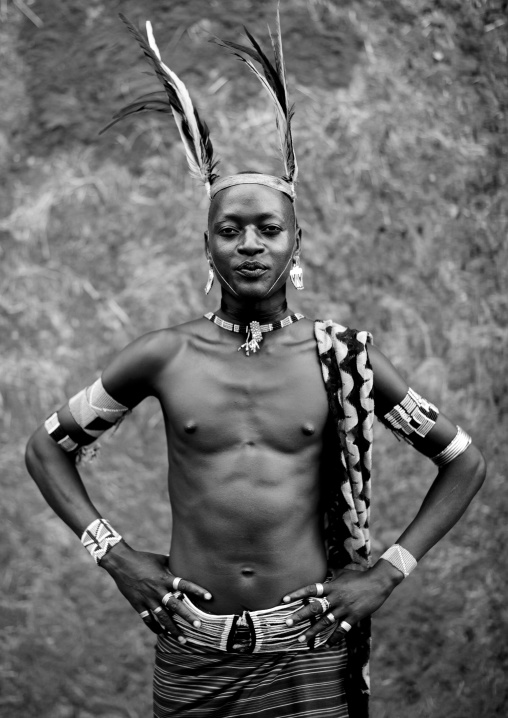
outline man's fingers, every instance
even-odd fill
[[[319,598],[311,599],[308,605],[294,613],[286,620],[286,625],[291,626],[297,624],[304,620],[314,617],[317,617],[329,611],[332,606],[326,597]]]
[[[163,630],[161,626],[150,611],[146,610],[138,613],[145,624],[150,630],[156,634],[160,634]]]
[[[187,594],[191,594],[208,601],[212,599],[212,594],[206,589],[192,582],[182,578],[174,576],[172,583],[172,590],[174,591],[178,590],[183,592]]]
[[[329,592],[329,588],[326,583],[321,583],[317,582],[309,585],[290,593],[283,597],[282,601],[285,603],[289,603],[292,601],[304,598],[315,597],[322,597]]]
[[[162,602],[169,613],[176,613],[187,622],[197,628],[201,627],[201,621],[199,617],[183,604],[179,597],[179,594],[170,592],[163,597]]]
[[[343,640],[346,634],[345,633],[342,629],[338,628],[337,628],[327,641],[325,645],[331,647],[335,645],[340,641]]]
[[[182,643],[186,643],[186,639],[183,635],[179,627],[176,625],[166,607],[160,605],[153,608],[152,611],[153,615],[155,616],[163,631],[167,631],[169,633],[175,638]]]
[[[313,626],[308,629],[298,640],[301,642],[307,642],[314,638],[319,633],[328,628],[331,624],[335,624],[337,628],[327,642],[327,645],[334,645],[352,628],[352,623],[345,620],[341,615],[340,611],[333,612],[329,611]]]

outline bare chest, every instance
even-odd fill
[[[160,387],[160,397],[170,438],[182,441],[202,451],[218,451],[242,444],[255,446],[261,443],[283,452],[296,452],[304,445],[321,440],[328,415],[327,400],[314,342],[310,341],[296,346],[264,346],[259,353],[248,357],[230,346],[214,347],[205,353],[191,343],[186,346],[163,375]]]

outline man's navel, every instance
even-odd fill
[[[255,576],[255,570],[249,567],[245,567],[241,569],[241,573],[243,577],[250,578],[251,578]]]

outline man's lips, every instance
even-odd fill
[[[246,277],[254,278],[260,276],[267,270],[266,266],[259,262],[254,262],[246,261],[239,265],[236,269],[236,271]]]

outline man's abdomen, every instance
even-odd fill
[[[207,477],[183,476],[171,481],[171,497],[173,509],[173,530],[170,565],[172,573],[196,582],[211,592],[214,600],[201,603],[200,608],[217,613],[232,613],[269,608],[279,604],[286,593],[324,578],[327,570],[320,512],[320,491],[316,457],[311,461],[295,462],[295,456],[282,456],[266,451],[239,461],[223,455],[222,460],[208,462]]]

